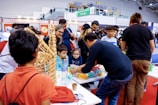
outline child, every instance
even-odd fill
[[[35,35],[26,31],[22,30],[18,30],[12,34],[9,38],[8,44],[9,46],[10,55],[11,55],[18,65],[14,70],[12,73],[9,73],[4,76],[0,81],[0,105],[44,105],[44,103],[47,103],[48,105],[52,104],[49,102],[52,100],[49,100],[57,94],[55,87],[51,79],[48,75],[39,73],[37,68],[34,65],[35,62],[38,55],[38,48],[39,42]],[[14,86],[15,88],[12,87]]]
[[[121,50],[122,38],[123,37],[119,37],[117,41],[117,45]]]
[[[56,64],[56,70],[59,71],[63,71],[64,69],[64,71],[68,69],[68,67],[69,63],[67,54],[68,50],[66,46],[61,44],[57,46],[57,51]]]
[[[70,56],[69,61],[70,66],[71,64],[78,65],[78,66],[82,64],[82,59],[81,55],[80,50],[79,48],[76,48],[72,50],[72,56]]]
[[[68,59],[69,61],[68,57],[67,52],[68,54],[68,48],[64,45],[61,44],[57,46],[57,51],[56,66],[56,71],[57,69],[56,73],[57,81],[57,85],[63,86],[67,86],[65,85],[69,84],[69,81],[72,80],[72,76],[70,74],[69,76],[68,69],[69,63]]]
[[[115,37],[117,33],[117,28],[116,28],[113,26],[108,26],[107,28],[106,26],[106,30],[105,28],[107,35],[103,37],[101,37],[103,38],[100,40],[105,41],[112,43],[112,44],[117,46],[117,39]]]

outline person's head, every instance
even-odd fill
[[[143,26],[148,27],[148,22],[144,21],[143,20],[140,24]]]
[[[23,65],[28,63],[34,61],[33,64],[35,61],[35,59],[37,56],[38,43],[39,43],[37,38],[36,37],[36,36],[29,32],[22,30],[18,30],[12,34],[9,38],[9,47],[10,53],[11,55],[14,59],[19,65]]]
[[[37,28],[36,30],[34,26],[31,26],[29,27],[35,34],[40,35],[41,33],[42,32],[37,30]]]
[[[60,25],[55,26],[55,34],[57,38],[62,38],[63,32],[64,34],[64,29],[62,25],[58,24]]]
[[[117,41],[117,45],[118,45],[120,49],[121,47],[122,41],[122,37],[119,37]]]
[[[115,31],[116,31],[117,34],[119,30],[119,26],[115,25],[113,26]]]
[[[85,43],[88,48],[90,48],[97,40],[97,34],[92,32],[89,33],[88,32],[84,38]]]
[[[59,22],[59,24],[63,26],[63,27],[65,30],[67,26],[67,22],[66,19],[60,19]]]
[[[79,58],[81,54],[80,53],[80,48],[74,48],[72,51],[72,56],[74,59],[78,59]]]
[[[68,49],[65,45],[61,44],[57,46],[57,52],[61,59],[66,59],[67,54],[68,50]]]
[[[82,28],[80,37],[81,39],[85,37],[84,36],[88,33],[91,32],[91,29],[89,24],[84,24],[83,23]]]
[[[113,26],[109,26],[105,28],[105,30],[107,34],[107,35],[109,38],[114,37],[115,37],[118,31],[117,28],[116,28]]]
[[[12,28],[17,29],[18,29],[18,27],[16,23],[13,23],[12,26]]]
[[[91,24],[91,29],[92,31],[96,31],[99,27],[99,22],[96,20],[94,20]]]
[[[139,13],[135,13],[131,15],[130,20],[130,25],[137,24],[139,24],[141,22],[142,18],[141,14]]]
[[[11,35],[16,31],[19,29],[12,28],[10,31],[10,35]]]

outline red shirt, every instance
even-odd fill
[[[51,78],[48,76],[44,74],[38,74],[33,77],[32,78],[26,86],[20,95],[17,99],[16,102],[17,102],[21,105],[23,104],[28,105],[39,105],[44,101],[51,98],[53,96],[57,94],[55,88],[54,84],[52,82]],[[5,78],[6,80],[6,84],[8,96],[9,103],[10,102],[14,101],[16,97],[26,82],[30,77],[33,74],[38,72],[37,68],[36,68],[33,66],[26,67],[26,66],[24,67],[17,67],[14,72],[6,75],[0,82],[0,100],[3,101],[4,105],[8,105],[6,103],[5,83]]]

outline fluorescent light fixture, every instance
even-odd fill
[[[21,16],[17,16],[17,18],[21,18]]]
[[[149,6],[152,6],[154,4],[150,3]]]
[[[36,20],[38,18],[34,17],[33,16],[33,20]]]

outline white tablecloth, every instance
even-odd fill
[[[97,104],[101,102],[101,99],[99,98],[95,95],[90,92],[90,91],[83,87],[79,84],[77,83],[77,89],[74,91],[72,89],[72,84],[73,83],[76,83],[75,81],[72,81],[72,83],[71,82],[67,87],[73,91],[73,93],[78,95],[80,100],[78,102],[66,103],[54,103],[50,105],[93,105]]]

